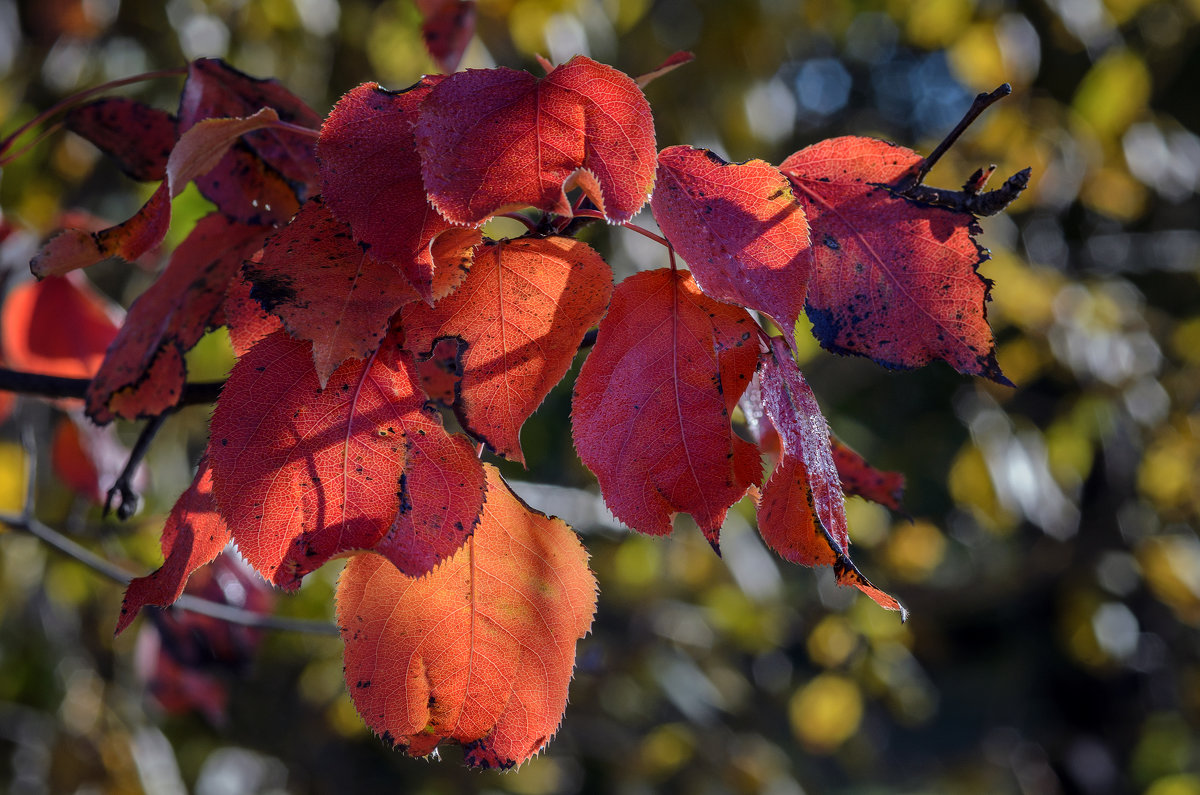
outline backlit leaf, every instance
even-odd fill
[[[66,128],[88,140],[113,159],[123,172],[134,179],[145,181],[156,181],[165,178],[167,161],[177,137],[176,121],[171,115],[159,109],[125,97],[109,97],[72,108],[63,118]]]
[[[222,316],[228,328],[231,346],[236,356],[241,357],[250,349],[255,342],[283,326],[279,317],[264,310],[259,302],[251,297],[252,284],[244,278],[244,272],[240,272],[230,283],[222,309]],[[261,250],[250,261],[261,257]]]
[[[652,202],[655,218],[668,240],[685,259],[702,290],[714,298],[765,312],[790,334],[804,306],[805,289],[812,271],[808,224],[786,178],[773,165],[757,160],[732,165],[708,150],[676,145],[659,153],[658,177]]]
[[[246,262],[245,275],[253,284],[251,294],[263,307],[279,316],[293,337],[311,341],[318,378],[323,387],[333,371],[348,358],[364,358],[378,347],[392,315],[404,304],[417,299],[417,293],[388,266],[372,257],[367,248],[354,242],[348,225],[333,217],[319,198],[309,201],[289,224],[269,239],[259,262]]]
[[[420,357],[430,357],[437,339],[449,337],[464,341],[457,362],[462,375],[454,405],[465,428],[503,456],[525,463],[519,440],[520,427],[568,370],[584,334],[602,315],[612,293],[612,274],[606,263],[587,245],[565,237],[519,239],[488,244],[481,249],[464,284],[432,308],[417,303],[405,308],[402,320],[406,336],[406,346]]]
[[[219,314],[230,284],[237,274],[243,260],[259,249],[270,229],[233,223],[217,212],[202,218],[173,254],[165,271],[131,306],[124,323],[87,392],[87,409],[90,417],[103,425],[118,416],[129,419],[156,415],[177,403],[187,378],[183,357],[209,329],[219,325]]]
[[[428,302],[447,294],[463,277],[474,247],[482,240],[479,231],[451,225],[429,204],[421,179],[420,160],[414,148],[413,126],[417,118],[417,107],[441,78],[427,77],[403,92],[389,92],[372,83],[360,85],[342,97],[324,123],[318,145],[324,198],[331,212],[351,226],[356,240],[368,245],[371,256],[394,265]],[[435,271],[442,279],[435,288]]]
[[[445,738],[463,744],[468,765],[505,769],[521,764],[543,747],[556,731],[565,708],[577,642],[590,630],[595,607],[596,583],[580,541],[565,523],[531,510],[513,495],[494,468],[487,465],[487,498],[479,524],[462,549],[426,577],[405,577],[375,554],[352,557],[338,583],[337,618],[345,644],[345,679],[363,721],[385,740],[415,756],[428,755]]]
[[[213,496],[211,471],[206,458],[201,460],[198,471],[191,485],[178,499],[166,521],[160,542],[165,561],[160,568],[148,575],[134,579],[128,585],[115,631],[118,635],[130,625],[142,607],[148,605],[169,606],[181,596],[192,572],[215,559],[231,538],[227,524],[218,512]]]
[[[996,360],[994,342],[985,311],[990,283],[976,272],[988,253],[973,239],[980,229],[971,214],[918,203],[895,195],[887,188],[922,159],[916,152],[873,139],[846,137],[823,141],[789,156],[780,167],[791,180],[811,227],[815,268],[807,296],[807,309],[817,339],[829,351],[867,356],[885,367],[907,369],[941,358],[962,373],[979,375],[1007,384]]]
[[[839,584],[855,586],[885,608],[900,611],[904,620],[907,612],[896,600],[874,587],[851,562],[842,488],[831,450],[828,428],[810,387],[802,376],[783,337],[771,337],[771,350],[762,356],[761,389],[765,408],[783,443],[783,455],[763,490],[758,509],[759,530],[767,544],[787,560],[807,566],[833,565]]]
[[[651,110],[639,88],[627,75],[583,56],[576,56],[542,78],[506,68],[470,70],[452,75],[436,85],[422,105],[416,132],[424,183],[433,204],[453,223],[476,226],[503,209],[528,206],[563,215],[572,214],[565,191],[577,184],[612,223],[627,222],[644,204],[653,186],[656,150]]]
[[[670,533],[674,513],[689,512],[714,546],[727,509],[760,480],[759,456],[755,447],[733,434],[729,416],[755,371],[757,356],[754,321],[744,309],[715,301],[702,293],[688,272],[662,269],[634,274],[616,287],[607,316],[600,324],[598,338],[576,382],[572,414],[575,445],[581,459],[598,478],[605,501],[616,517],[630,527],[655,536]]]
[[[461,546],[477,520],[483,497],[483,471],[467,439],[446,434],[435,410],[427,408],[408,359],[390,339],[366,359],[347,362],[332,374],[324,390],[319,385],[310,344],[278,331],[257,342],[234,366],[212,418],[209,457],[218,503],[244,556],[265,577],[285,589],[295,589],[302,577],[336,555],[359,549],[375,549],[407,574],[422,575]]]
[[[839,474],[843,490],[848,495],[860,496],[878,503],[895,511],[901,511],[906,478],[901,473],[877,469],[865,461],[859,454],[835,437],[830,438],[834,462]]]

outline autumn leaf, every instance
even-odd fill
[[[220,163],[231,145],[245,133],[268,127],[279,119],[272,109],[263,109],[252,116],[244,118],[212,119],[201,122],[183,133],[171,153],[166,168],[166,179],[137,213],[124,223],[96,232],[74,229],[64,230],[50,239],[30,262],[31,270],[37,278],[65,273],[116,256],[132,261],[161,243],[170,224],[172,198],[180,194],[189,182],[207,173]]]
[[[5,362],[14,369],[49,375],[76,378],[91,378],[100,366],[108,346],[117,335],[121,310],[99,294],[80,273],[48,278],[38,282],[28,281],[13,288],[6,297],[0,323],[0,330]]]
[[[811,271],[808,224],[786,178],[776,168],[758,159],[732,165],[708,150],[676,145],[659,153],[658,177],[652,203],[655,218],[666,237],[685,259],[702,290],[713,298],[766,312],[790,335],[804,306],[804,298]]]
[[[843,490],[848,495],[859,496],[878,503],[895,511],[901,511],[906,478],[901,473],[877,469],[864,460],[857,452],[832,435],[830,439],[834,462],[839,474]]]
[[[587,245],[565,237],[547,237],[489,243],[480,250],[466,280],[458,290],[432,308],[416,303],[405,308],[402,318],[407,347],[421,358],[431,357],[436,340],[448,337],[464,341],[457,361],[461,376],[454,404],[463,426],[502,456],[525,463],[519,440],[520,428],[569,369],[583,336],[601,317],[612,293],[612,276],[607,264]]]
[[[577,641],[589,631],[595,610],[596,582],[587,565],[587,552],[567,524],[532,510],[511,493],[495,468],[487,465],[487,499],[480,522],[464,547],[431,573],[419,578],[404,576],[375,554],[352,557],[338,583],[337,618],[345,645],[345,678],[356,708],[369,727],[394,746],[414,756],[427,756],[445,739],[463,744],[468,765],[487,768],[510,768],[524,762],[543,747],[557,730],[566,704]]]
[[[416,0],[416,5],[422,16],[422,35],[427,50],[439,70],[448,74],[455,71],[475,31],[476,7],[474,0]]]
[[[572,413],[574,442],[581,459],[597,477],[608,508],[629,527],[655,536],[670,533],[674,513],[689,512],[714,546],[727,509],[761,479],[759,456],[755,447],[733,434],[729,416],[755,371],[757,356],[754,321],[744,309],[715,301],[702,293],[688,272],[662,269],[634,274],[616,287],[607,316],[600,324],[597,340],[576,381]]]
[[[231,538],[227,524],[218,512],[212,491],[212,476],[206,457],[201,461],[193,482],[177,501],[168,517],[159,542],[165,559],[160,568],[148,575],[134,579],[128,584],[114,635],[119,635],[130,625],[142,607],[149,605],[168,606],[178,600],[193,572],[215,559]]]
[[[238,273],[242,261],[260,248],[270,229],[234,223],[216,212],[201,219],[173,254],[165,271],[131,306],[122,327],[88,389],[86,399],[88,416],[101,425],[120,417],[127,419],[154,416],[177,404],[187,380],[183,354],[195,346],[206,331],[220,324],[219,316],[229,285]]]
[[[888,368],[910,369],[940,358],[962,373],[980,375],[1008,385],[996,360],[994,342],[985,309],[990,283],[976,272],[988,253],[974,241],[979,228],[971,214],[919,203],[893,194],[888,187],[922,160],[914,151],[869,138],[842,137],[823,141],[793,154],[782,163],[781,170],[789,177],[810,224],[815,268],[807,298],[807,311],[820,344],[830,351],[866,356]]]
[[[279,316],[293,338],[312,341],[314,361],[320,385],[324,387],[330,375],[348,358],[365,358],[380,345],[392,315],[404,304],[418,299],[416,291],[396,276],[395,270],[372,257],[366,248],[354,243],[349,226],[333,217],[318,197],[305,205],[294,219],[269,239],[259,262],[247,262],[243,273],[253,284],[250,295],[266,309]]]
[[[175,118],[164,111],[126,97],[109,97],[74,107],[63,117],[66,128],[89,141],[114,160],[120,169],[132,178],[141,181],[157,181],[165,178],[167,161],[177,139],[177,127]]]
[[[694,53],[687,51],[676,51],[654,69],[637,77],[635,81],[639,88],[644,89],[648,84],[670,72],[694,60]]]
[[[612,223],[626,223],[644,204],[653,186],[656,151],[652,118],[648,103],[633,80],[616,69],[577,55],[540,79],[528,73],[504,68],[458,72],[437,84],[423,103],[415,132],[424,182],[431,202],[450,222],[475,227],[505,208],[529,206],[569,217],[572,209],[565,192],[577,185]]]
[[[370,256],[394,265],[429,303],[449,293],[461,280],[482,235],[476,230],[451,225],[429,204],[421,180],[421,162],[416,152],[413,131],[418,107],[441,77],[426,77],[405,91],[390,92],[372,83],[361,85],[341,97],[322,127],[317,153],[320,159],[323,194],[330,211],[352,227],[355,239],[369,246]]]
[[[252,132],[223,156],[206,175],[196,181],[200,191],[230,217],[248,223],[286,222],[303,201],[318,190],[319,181],[314,156],[314,136],[276,127],[271,127]],[[180,101],[179,116],[180,131],[185,132],[207,119],[251,116],[266,108],[272,109],[282,121],[316,131],[321,118],[301,100],[276,80],[252,78],[218,59],[202,58],[191,62]]]
[[[762,355],[761,388],[764,406],[783,443],[783,455],[763,490],[758,509],[759,530],[765,542],[788,561],[808,566],[833,565],[839,584],[857,587],[884,608],[900,611],[903,621],[908,613],[897,601],[871,584],[851,561],[842,487],[831,449],[828,427],[811,390],[797,366],[783,337],[772,337],[770,350]]]
[[[240,358],[259,340],[283,326],[279,317],[264,310],[259,302],[251,297],[251,283],[244,279],[244,269],[238,273],[230,283],[223,303],[221,316],[228,329],[231,346],[236,356]],[[260,251],[248,261],[253,262],[262,256]]]
[[[277,331],[255,344],[234,366],[213,415],[209,456],[216,498],[243,555],[263,576],[285,589],[297,588],[301,578],[331,558],[351,550],[374,549],[408,574],[422,575],[461,546],[477,521],[483,497],[483,472],[467,439],[446,434],[436,411],[426,406],[408,359],[390,340],[364,360],[350,360],[333,373],[324,389],[319,386],[310,344]]]

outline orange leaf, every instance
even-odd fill
[[[478,518],[483,497],[483,472],[471,446],[464,437],[447,435],[435,410],[426,406],[407,356],[390,340],[366,359],[348,362],[333,373],[324,389],[319,386],[310,344],[277,331],[256,343],[234,366],[212,418],[209,457],[218,504],[243,555],[263,576],[286,589],[297,588],[301,578],[331,558],[351,550],[375,549],[408,574],[422,575],[460,547]]]
[[[25,282],[12,289],[6,299],[0,323],[5,361],[14,369],[62,377],[91,378],[102,362],[106,349],[119,332],[113,317],[121,311],[95,291],[81,274],[66,277],[52,277],[39,282]]]
[[[289,224],[269,238],[259,262],[247,262],[243,273],[253,284],[251,294],[264,308],[279,316],[294,339],[312,340],[314,360],[320,384],[324,386],[332,372],[349,358],[363,359],[378,347],[392,315],[404,304],[418,299],[418,294],[389,267],[375,258],[353,241],[349,226],[333,217],[319,197],[307,203]]]
[[[454,403],[464,427],[504,457],[525,463],[519,440],[520,427],[567,372],[586,331],[600,319],[612,293],[611,270],[588,245],[563,237],[521,239],[488,244],[480,250],[464,284],[433,308],[418,303],[406,307],[402,316],[406,346],[423,358],[431,356],[437,339],[452,337],[465,341],[457,360],[462,376]]]
[[[996,362],[994,340],[984,312],[990,284],[976,272],[988,254],[974,239],[980,228],[971,214],[923,204],[893,194],[888,187],[922,160],[918,153],[874,139],[845,137],[823,141],[793,154],[781,164],[805,210],[811,229],[815,270],[808,288],[807,309],[814,333],[824,348],[834,352],[866,356],[888,368],[910,369],[940,358],[962,373],[980,375],[1008,385]]]
[[[431,201],[450,222],[474,227],[504,208],[528,206],[563,215],[572,215],[565,191],[577,184],[610,222],[625,223],[644,205],[654,182],[655,141],[650,106],[633,80],[621,72],[580,55],[552,70],[545,78],[505,68],[459,72],[440,82],[425,99],[416,128],[417,147],[422,159],[422,176]]]
[[[575,445],[581,459],[598,478],[605,501],[616,517],[632,528],[653,535],[669,534],[675,512],[689,511],[714,546],[727,509],[761,478],[758,450],[733,434],[729,416],[753,375],[758,357],[754,321],[743,308],[717,302],[702,293],[688,272],[662,269],[634,274],[616,287],[608,314],[600,324],[597,341],[576,382],[572,415]]]
[[[487,465],[487,498],[480,523],[462,549],[426,577],[408,578],[375,554],[352,557],[338,583],[337,619],[345,644],[345,677],[354,703],[367,725],[391,744],[415,756],[428,755],[445,738],[464,745],[468,765],[505,769],[521,764],[541,749],[556,731],[565,708],[577,643],[590,629],[595,608],[596,582],[587,565],[587,552],[567,524],[531,510],[510,492],[495,468]]]

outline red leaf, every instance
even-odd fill
[[[463,286],[432,309],[420,303],[405,308],[402,319],[407,347],[423,358],[432,355],[436,340],[447,337],[462,339],[465,344],[457,360],[462,375],[454,403],[464,427],[502,456],[524,463],[519,438],[520,428],[568,370],[586,331],[600,319],[612,293],[612,274],[606,263],[587,245],[561,236],[490,243],[481,249]]]
[[[572,215],[565,192],[577,184],[612,223],[625,223],[643,206],[653,186],[655,149],[652,113],[638,86],[627,75],[580,55],[541,78],[509,69],[470,70],[450,76],[436,86],[422,105],[416,133],[424,184],[435,207],[453,223],[476,226],[504,208],[528,206],[563,215]]]
[[[688,272],[662,269],[634,274],[616,287],[607,316],[600,324],[597,341],[576,382],[572,414],[575,445],[583,462],[597,475],[607,506],[622,522],[641,532],[657,535],[669,534],[674,513],[689,511],[714,546],[727,509],[761,478],[758,450],[733,434],[729,415],[754,372],[757,358],[754,321],[742,308],[720,303],[702,294]]]
[[[190,62],[178,112],[180,131],[185,132],[204,119],[252,116],[265,107],[274,109],[282,121],[316,130],[320,124],[320,117],[301,100],[276,80],[250,77],[218,59],[204,58]],[[318,181],[317,168],[314,158],[315,137],[275,127],[250,133],[245,138],[245,147],[299,189],[295,197],[303,202],[310,190],[315,192]],[[227,176],[237,179],[236,171]]]
[[[130,625],[142,607],[147,605],[168,606],[180,597],[192,573],[215,558],[230,540],[229,528],[218,512],[213,496],[211,471],[206,458],[201,461],[193,482],[177,501],[164,526],[160,543],[165,560],[160,568],[148,575],[136,578],[128,584],[114,635],[118,635]]]
[[[895,511],[901,511],[906,478],[901,473],[876,469],[866,462],[859,454],[835,437],[831,437],[832,455],[839,474],[843,490],[846,494],[859,496],[878,503]]]
[[[362,359],[378,348],[392,315],[404,304],[419,298],[411,287],[397,278],[393,269],[375,259],[353,241],[349,226],[333,217],[318,197],[306,204],[289,224],[270,238],[258,263],[248,262],[243,273],[253,284],[251,294],[264,308],[278,315],[294,338],[312,341],[314,361],[320,384],[324,386],[332,372],[349,358]]]
[[[424,299],[431,302],[446,295],[458,284],[482,235],[476,230],[452,226],[427,201],[413,135],[418,106],[441,78],[427,77],[403,92],[389,92],[372,83],[360,85],[341,98],[323,125],[317,151],[320,159],[323,194],[331,212],[352,227],[356,239],[370,246],[370,255],[393,265],[410,280]]]
[[[100,366],[108,346],[119,332],[113,317],[119,317],[120,310],[98,294],[80,273],[66,277],[51,277],[38,282],[25,282],[11,290],[6,299],[0,326],[5,360],[14,369],[62,377],[91,378]]]
[[[61,274],[91,265],[109,257],[118,256],[131,261],[162,242],[170,223],[171,199],[180,194],[189,182],[207,173],[223,160],[231,145],[245,133],[271,126],[278,118],[274,110],[264,109],[250,117],[207,120],[194,126],[182,135],[172,151],[167,164],[167,178],[134,216],[122,224],[97,232],[69,229],[59,233],[46,243],[30,263],[32,272],[39,278]]]
[[[426,48],[439,70],[449,74],[456,70],[464,52],[474,34],[476,15],[475,1],[467,0],[417,0],[416,4],[423,18],[422,33]]]
[[[731,165],[709,150],[676,145],[660,152],[657,185],[652,200],[654,215],[665,235],[686,260],[701,288],[711,297],[766,312],[790,335],[803,308],[806,287],[812,271],[808,224],[786,178],[774,166],[757,160]]]
[[[457,389],[462,377],[462,369],[460,361],[461,349],[466,344],[457,338],[444,338],[436,341],[430,353],[425,357],[419,356],[415,357],[415,364],[423,392],[429,399],[451,408],[456,401]]]
[[[977,267],[988,255],[973,239],[980,229],[971,214],[917,203],[891,194],[888,188],[922,159],[913,151],[873,139],[846,137],[827,140],[797,152],[784,161],[780,169],[789,176],[810,223],[815,267],[807,298],[807,310],[820,344],[833,352],[867,356],[886,367],[908,369],[942,358],[961,373],[982,375],[1000,383],[1009,383],[1000,371],[985,310],[990,283],[978,275]]]
[[[157,181],[165,178],[167,161],[177,137],[176,121],[169,113],[145,104],[125,97],[110,97],[74,107],[65,115],[64,122],[67,129],[85,138],[115,160],[122,171],[132,178],[141,181]]]
[[[423,575],[462,544],[478,518],[483,495],[483,472],[467,439],[446,434],[435,410],[426,407],[407,357],[390,340],[368,358],[345,363],[321,390],[312,361],[311,345],[278,331],[258,342],[234,367],[212,417],[209,455],[217,501],[244,556],[261,574],[285,589],[295,589],[302,577],[333,557],[355,549],[375,549],[408,574]]]
[[[842,488],[831,450],[828,427],[811,390],[797,366],[783,337],[771,337],[771,350],[762,356],[761,389],[765,408],[783,443],[783,456],[764,489],[758,512],[760,532],[767,544],[788,560],[808,566],[834,565],[838,583],[857,587],[885,608],[902,611],[902,621],[907,613],[898,602],[874,587],[851,562]]]
[[[237,274],[243,260],[259,249],[270,229],[236,224],[216,212],[200,220],[174,253],[164,273],[132,304],[124,323],[87,392],[87,413],[100,425],[119,417],[130,419],[158,415],[178,402],[187,377],[183,357],[210,328],[216,327],[228,287]]]
[[[694,53],[687,51],[677,51],[667,58],[655,69],[636,78],[636,84],[643,89],[652,81],[694,60]]]
[[[230,336],[230,342],[236,356],[240,358],[260,339],[283,326],[278,317],[265,311],[256,299],[251,298],[251,284],[244,277],[243,273],[239,273],[230,283],[222,309],[222,314]],[[260,250],[251,261],[261,258]]]
[[[462,550],[425,577],[407,578],[374,554],[352,557],[338,583],[337,618],[345,644],[345,679],[362,719],[387,742],[415,756],[429,755],[444,738],[463,744],[470,766],[505,769],[523,763],[542,748],[556,731],[565,708],[577,642],[590,628],[595,608],[596,583],[582,545],[566,523],[531,510],[515,497],[493,467],[487,465],[487,499],[480,522]]]

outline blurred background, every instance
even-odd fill
[[[656,793],[1130,793],[1200,795],[1200,212],[1200,3],[1195,0],[834,0],[479,0],[477,33],[463,65],[536,68],[538,52],[559,63],[579,51],[637,76],[683,48],[698,60],[648,86],[660,143],[704,145],[735,161],[757,156],[775,163],[809,143],[840,134],[873,134],[927,153],[980,92],[1010,81],[1015,93],[987,112],[933,172],[930,183],[955,188],[978,166],[997,163],[999,178],[1032,165],[1032,187],[1005,215],[983,221],[1000,362],[1015,390],[965,378],[940,365],[898,374],[803,343],[804,366],[835,432],[877,465],[908,475],[907,519],[856,499],[847,504],[857,564],[912,610],[907,624],[820,572],[785,565],[758,542],[748,502],[731,511],[718,559],[686,518],[668,540],[631,536],[611,524],[569,442],[569,377],[524,429],[529,472],[506,470],[532,505],[563,516],[583,533],[602,587],[594,633],[582,642],[564,725],[546,753],[513,774],[467,772],[453,746],[432,764],[388,751],[362,727],[343,689],[339,640],[296,632],[249,633],[178,614],[144,618],[115,642],[111,638],[123,590],[16,529],[0,533],[0,790],[16,793]],[[0,114],[5,132],[67,95],[88,86],[214,54],[253,75],[277,77],[323,115],[341,93],[366,80],[401,89],[432,69],[411,3],[357,0],[0,0]],[[169,419],[150,452],[144,509],[128,523],[101,519],[96,501],[124,454],[92,454],[90,471],[71,467],[70,422],[48,405],[24,399],[0,430],[0,509],[20,507],[26,462],[17,431],[37,432],[37,516],[138,574],[159,565],[158,535],[204,444],[208,408],[188,408]],[[60,133],[5,169],[0,186],[7,235],[0,249],[9,289],[28,279],[28,255],[70,210],[121,221],[149,195],[72,134]],[[292,616],[331,621],[336,565],[310,577],[298,596],[272,596],[230,563],[196,583],[206,593]],[[661,249],[636,235],[597,228],[586,234],[621,274],[664,265]],[[118,311],[150,283],[149,269],[107,262],[86,273]],[[189,357],[193,380],[219,379],[233,360],[223,332],[212,333]],[[174,244],[209,206],[192,188],[175,201]],[[172,77],[119,92],[174,109],[180,81]],[[131,444],[139,428],[120,424],[103,444]]]

